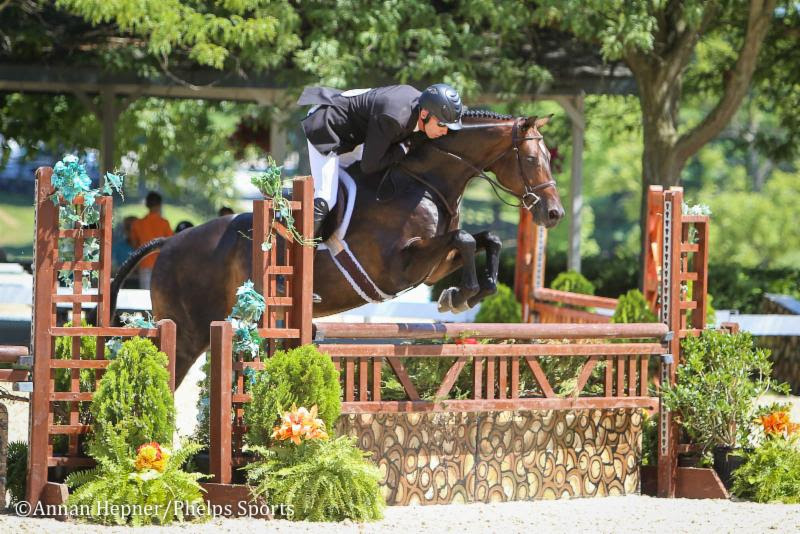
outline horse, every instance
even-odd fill
[[[358,187],[355,207],[345,240],[375,285],[387,294],[395,294],[424,283],[431,284],[459,268],[463,268],[459,286],[445,290],[439,300],[441,310],[457,311],[471,307],[496,291],[501,241],[495,234],[484,230],[473,235],[457,227],[459,206],[468,182],[478,175],[515,197],[532,213],[535,223],[552,228],[565,215],[550,167],[550,156],[539,130],[551,117],[514,117],[491,112],[467,111],[462,119],[463,129],[413,147],[404,160],[381,176],[361,176],[357,163],[348,169]],[[151,297],[155,319],[172,319],[177,325],[175,385],[180,384],[197,357],[209,347],[209,323],[226,318],[234,305],[236,289],[251,277],[252,213],[223,216],[139,248],[123,263],[112,285],[112,302],[116,302],[117,292],[128,273],[143,256],[155,249],[162,249],[152,272]],[[314,291],[322,298],[313,308],[314,318],[337,313],[365,304],[363,299],[344,278],[327,252],[316,250],[314,260]],[[487,252],[486,270],[478,275],[475,262],[476,249]],[[486,169],[495,174],[497,181],[486,175]]]

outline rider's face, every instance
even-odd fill
[[[427,137],[433,139],[446,135],[449,131],[446,125],[440,126],[438,119],[434,116],[430,116],[430,120],[424,121],[430,115],[427,110],[423,109],[420,113],[420,129],[425,133]]]

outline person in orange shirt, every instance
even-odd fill
[[[159,237],[165,237],[173,235],[169,222],[161,216],[162,198],[158,193],[150,191],[147,196],[145,202],[149,212],[146,216],[133,222],[131,230],[131,241],[134,248],[138,248],[152,240]],[[157,259],[158,251],[146,255],[139,265],[139,272],[140,288],[149,289],[153,267]]]

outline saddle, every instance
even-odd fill
[[[321,225],[318,233],[315,237],[320,239],[321,244],[319,248],[324,249],[327,242],[333,238],[334,241],[343,241],[347,232],[353,214],[357,191],[357,187],[355,181],[347,172],[342,169],[339,175],[339,186],[337,192],[337,201],[335,206],[328,214]]]

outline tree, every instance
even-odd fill
[[[578,2],[574,0],[543,0],[536,9],[536,19],[542,24],[554,26],[570,32],[577,38],[598,44],[607,60],[620,59],[630,68],[637,83],[642,116],[644,149],[642,156],[642,202],[640,220],[644,224],[647,188],[652,184],[668,186],[677,185],[686,162],[726,126],[747,94],[762,46],[776,12],[776,0],[724,1],[705,1],[699,0],[640,2]],[[688,96],[703,97],[709,111],[695,124],[685,124],[680,113],[682,101]],[[702,66],[706,72],[693,71],[699,46],[712,39],[724,44]]]

